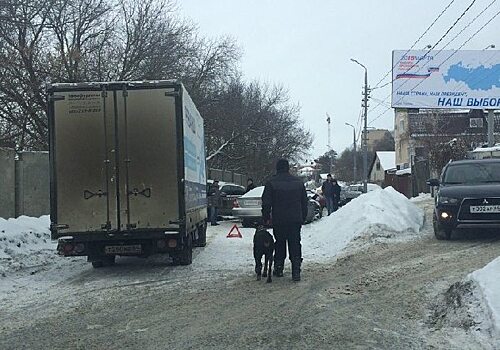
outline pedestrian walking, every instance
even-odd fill
[[[246,193],[247,192],[248,192],[253,189],[256,188],[255,183],[254,185],[253,180],[252,178],[248,178],[247,183]]]
[[[332,180],[333,188],[333,210],[334,212],[338,210],[339,206],[340,198],[341,188],[338,184],[336,179],[334,179]]]
[[[333,179],[331,174],[328,174],[327,177],[326,181],[323,182],[322,187],[322,193],[325,198],[328,216],[329,215],[334,211],[334,192]]]
[[[273,274],[278,277],[283,277],[284,264],[286,257],[287,243],[289,256],[292,266],[292,281],[300,281],[300,276],[302,259],[301,242],[301,227],[306,218],[308,210],[308,201],[306,191],[303,183],[301,179],[289,173],[289,162],[285,159],[281,159],[277,162],[276,169],[277,174],[268,181],[265,186],[262,198],[262,211],[264,222],[268,224],[272,218],[273,233],[276,241],[275,244],[274,269]]]
[[[212,226],[220,225],[217,222],[218,212],[218,208],[220,200],[220,191],[219,184],[218,180],[214,180],[212,184],[210,185],[209,192],[208,202],[210,211],[210,221]]]

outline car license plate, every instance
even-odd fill
[[[470,206],[470,212],[473,213],[500,213],[500,205],[483,205],[479,206]]]
[[[139,254],[143,251],[141,245],[120,245],[118,246],[105,246],[105,253],[108,254]]]
[[[245,200],[245,205],[250,206],[258,206],[260,205],[260,201],[258,200]]]

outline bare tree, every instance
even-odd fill
[[[43,50],[46,43],[46,32],[49,13],[49,9],[52,3],[50,0],[43,1],[28,0],[19,2],[11,0],[5,3],[1,8],[1,17],[10,19],[2,22],[0,29],[0,121],[9,131],[10,143],[21,149],[26,147],[39,148],[46,148],[47,124],[45,113],[46,104],[43,92],[43,86],[48,74],[43,61]]]

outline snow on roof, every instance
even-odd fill
[[[378,158],[380,161],[381,166],[384,171],[397,168],[396,167],[395,160],[395,151],[377,151],[376,154]]]
[[[473,153],[490,152],[500,151],[500,144],[497,144],[492,147],[485,147],[483,148],[479,147],[475,149],[472,151]]]
[[[407,174],[411,174],[411,168],[407,168],[405,169],[397,170],[396,173],[397,176],[405,175]]]

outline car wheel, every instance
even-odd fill
[[[433,216],[433,226],[435,237],[439,240],[450,240],[452,231],[451,229],[446,229],[440,226],[435,216]]]

